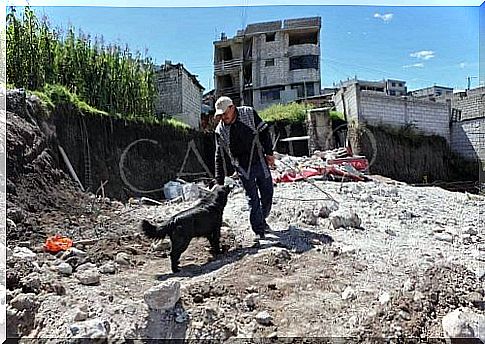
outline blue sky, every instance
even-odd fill
[[[430,86],[434,84],[462,89],[467,86],[467,76],[479,76],[479,27],[482,32],[485,25],[479,25],[479,7],[333,6],[280,6],[185,8],[163,8],[83,7],[34,7],[37,14],[46,14],[54,25],[66,28],[69,24],[93,36],[103,36],[105,41],[128,45],[132,51],[148,49],[148,54],[158,63],[163,63],[166,58],[174,63],[182,62],[192,73],[198,75],[201,83],[207,90],[213,87],[213,42],[223,31],[230,37],[247,24],[264,21],[313,16],[322,16],[321,45],[322,87],[332,86],[334,82],[356,76],[361,79],[376,80],[387,78],[407,80],[408,89]],[[471,86],[478,86],[479,78],[473,78]],[[484,5],[480,9],[483,18]]]

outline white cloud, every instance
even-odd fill
[[[466,67],[467,65],[467,63],[463,62],[459,64],[460,68],[462,68],[462,69]]]
[[[434,51],[427,50],[424,50],[420,51],[414,52],[409,55],[412,57],[414,57],[419,59],[428,60],[434,57],[435,57],[434,52]]]
[[[381,14],[379,13],[375,13],[374,16],[374,18],[377,18],[383,20],[384,22],[388,22],[392,20],[394,14],[392,13]]]
[[[403,68],[423,68],[424,66],[424,64],[422,63],[417,63],[409,65],[404,65]]]

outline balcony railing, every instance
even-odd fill
[[[214,69],[215,73],[224,73],[236,71],[241,69],[243,60],[241,59],[231,59],[233,60],[224,61],[217,63],[214,65]]]

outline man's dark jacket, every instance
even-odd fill
[[[259,163],[265,163],[264,155],[273,155],[272,143],[267,124],[263,121],[252,107],[242,106],[236,108],[236,117],[234,122],[230,125],[226,125],[221,121],[218,125],[215,132],[216,149],[215,158],[215,177],[218,184],[223,185],[225,176],[224,165],[224,150],[228,155],[232,164],[246,171],[249,171],[251,152],[255,138],[259,139],[260,145],[254,144],[254,151],[252,157],[252,164]],[[262,155],[258,148],[262,149]]]

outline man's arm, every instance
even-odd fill
[[[269,128],[268,124],[263,121],[257,113],[256,110],[253,110],[254,116],[254,121],[257,131],[259,132],[259,136],[261,144],[262,145],[264,154],[272,156],[273,154],[273,145],[271,139],[270,133],[269,132]]]
[[[217,184],[222,185],[224,185],[225,172],[224,171],[224,160],[222,155],[224,154],[223,149],[220,143],[220,136],[217,134],[215,134],[215,178],[217,182]]]

